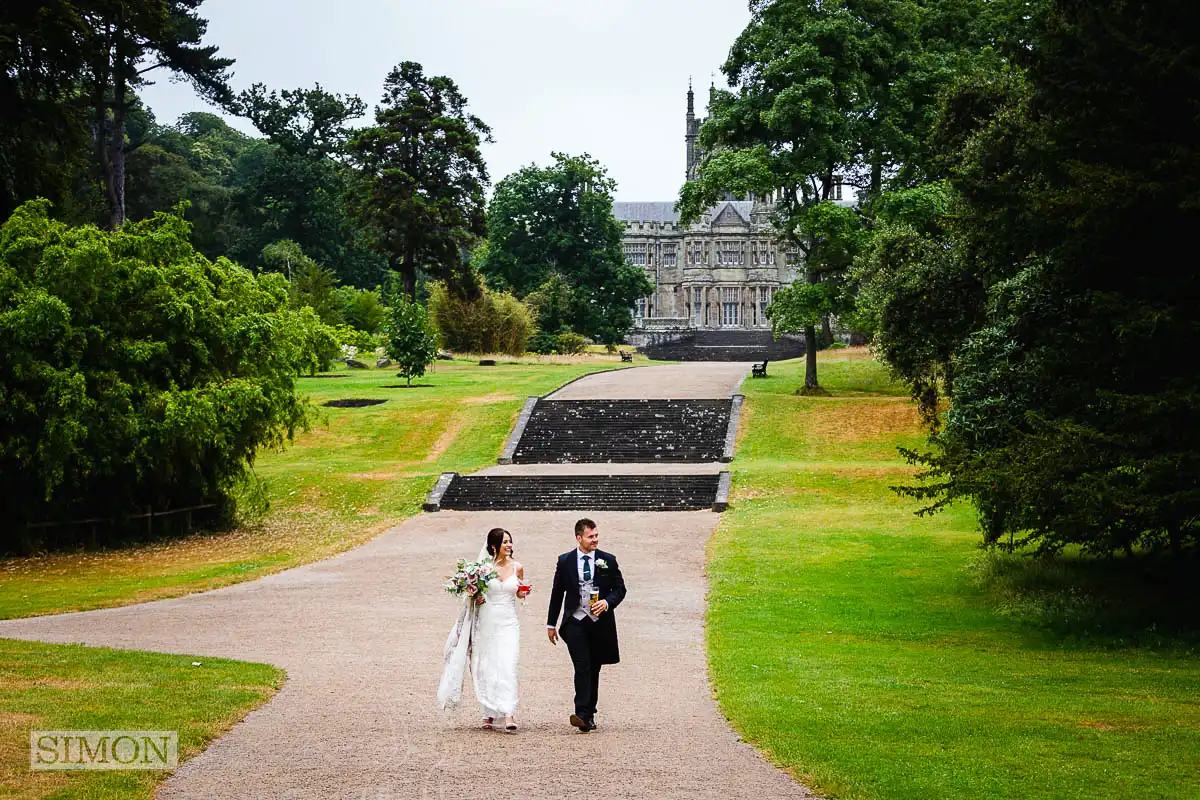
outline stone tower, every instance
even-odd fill
[[[685,137],[686,147],[686,180],[692,180],[696,178],[696,173],[700,158],[700,153],[698,147],[698,135],[700,123],[696,118],[694,110],[694,94],[690,77],[687,95],[686,131]]]

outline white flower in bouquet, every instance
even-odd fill
[[[488,581],[498,576],[491,558],[487,557],[479,561],[469,561],[461,558],[457,563],[455,574],[449,577],[444,583],[444,587],[447,592],[456,595],[466,594],[474,598],[485,598],[487,591],[487,585]]]

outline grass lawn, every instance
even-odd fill
[[[494,463],[526,396],[543,394],[580,375],[620,366],[615,358],[527,359],[486,368],[463,362],[439,362],[434,371],[405,389],[393,370],[341,371],[336,378],[302,378],[301,389],[320,408],[321,420],[282,451],[261,453],[254,468],[265,484],[271,510],[261,522],[230,532],[124,548],[0,561],[0,619],[109,607],[215,588],[324,558],[363,542],[418,511],[436,476],[444,470],[472,471]],[[383,399],[386,403],[362,408],[323,408],[322,403],[340,399]]]
[[[1160,635],[1106,629],[1092,598],[1065,590],[1039,597],[1018,576],[1037,571],[1022,560],[989,558],[980,552],[972,512],[960,507],[930,518],[914,517],[915,504],[888,491],[914,474],[896,452],[897,445],[920,447],[923,441],[912,404],[880,366],[854,353],[830,352],[821,365],[821,381],[830,397],[800,397],[792,393],[802,382],[803,362],[772,364],[772,378],[744,382],[747,400],[730,507],[710,544],[709,661],[720,706],[743,736],[826,797],[928,800],[932,798],[1200,798],[1200,659],[1194,634]]]
[[[283,670],[265,665],[199,657],[131,652],[74,645],[48,645],[0,639],[0,796],[8,798],[150,798],[166,773],[160,771],[38,772],[29,771],[29,730],[177,730],[180,762],[201,752],[207,744],[272,696],[283,683]]]

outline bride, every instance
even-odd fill
[[[483,729],[492,729],[497,719],[503,718],[504,732],[515,733],[517,729],[514,717],[518,699],[517,684],[519,660],[519,623],[516,611],[516,599],[525,597],[531,589],[525,584],[523,566],[513,559],[513,542],[511,534],[502,528],[495,528],[488,532],[484,551],[479,555],[492,557],[497,576],[488,581],[486,598],[480,597],[478,603],[466,598],[458,619],[447,640],[445,651],[446,663],[438,693],[439,703],[443,709],[456,705],[461,695],[461,685],[468,660],[477,699],[483,711]]]

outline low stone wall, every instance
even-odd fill
[[[640,348],[676,342],[686,338],[695,332],[689,328],[667,328],[663,329],[635,329],[626,336],[626,341],[629,345]]]

